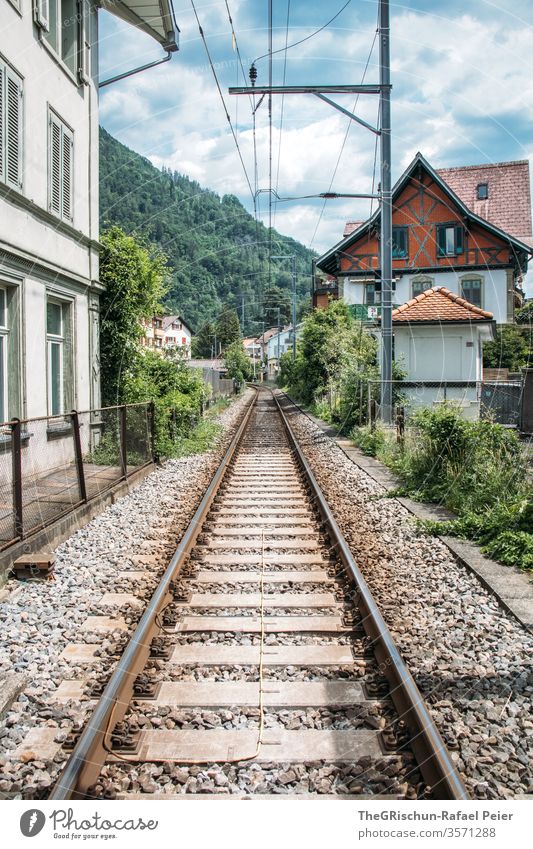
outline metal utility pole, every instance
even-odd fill
[[[381,233],[380,254],[381,276],[381,322],[382,344],[381,380],[381,417],[383,422],[389,426],[392,422],[392,349],[393,343],[392,320],[392,207],[391,184],[391,115],[390,92],[390,21],[389,0],[379,0],[379,53],[380,75],[380,124],[381,136],[380,141],[381,163]]]
[[[257,70],[253,64],[250,70],[251,87],[229,87],[229,95],[268,95],[269,99],[273,94],[311,94],[380,137],[381,179],[380,205],[381,225],[380,261],[382,299],[381,416],[385,424],[392,424],[392,222],[391,175],[390,42],[390,0],[379,0],[379,53],[380,75],[379,83],[352,85],[323,85],[273,86],[271,76],[267,86],[256,85]],[[349,94],[380,95],[380,120],[378,128],[373,126],[331,99],[330,94]],[[325,199],[344,196],[333,193],[323,193]],[[364,197],[356,194],[351,197]]]

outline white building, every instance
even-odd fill
[[[60,414],[75,408],[83,410],[100,406],[98,338],[100,283],[98,261],[98,25],[96,5],[84,0],[0,0],[2,23],[0,30],[0,307],[0,420]],[[137,9],[134,0],[109,1],[108,10],[141,28],[170,51],[177,49],[176,32],[170,0],[147,0]]]
[[[144,346],[161,351],[172,348],[183,348],[190,359],[190,351],[192,331],[180,315],[174,316],[161,316],[155,317],[144,325],[144,335],[143,342]]]
[[[491,313],[467,302],[444,287],[437,287],[425,291],[393,311],[393,327],[395,360],[406,373],[401,391],[407,407],[428,406],[446,401],[458,403],[464,409],[464,415],[470,418],[478,418],[481,384],[483,377],[483,342],[493,341],[495,322]]]
[[[275,379],[280,369],[280,360],[282,355],[293,350],[293,341],[294,335],[292,325],[288,325],[269,337],[266,347],[266,351],[268,374],[268,379]],[[298,337],[301,325],[296,325],[296,339]]]

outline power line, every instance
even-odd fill
[[[335,15],[318,29],[309,35],[292,44],[287,47],[281,48],[275,51],[266,53],[254,60],[253,64],[254,64],[262,59],[276,54],[292,48],[301,44],[312,38],[325,29],[338,18],[343,11],[350,4],[351,0],[348,0]]]
[[[194,0],[190,0],[195,15],[199,30],[214,78],[221,100],[224,110],[226,118],[230,127],[240,160],[253,201],[254,199],[254,193],[243,158],[239,143],[229,114],[222,91],[213,63],[210,53],[194,2]]]
[[[331,180],[329,186],[328,193],[331,192],[332,187],[344,150],[352,124],[351,118],[347,125],[344,137]],[[361,80],[361,84],[364,83],[377,38],[378,32],[378,27],[376,30],[365,66]],[[325,198],[314,230],[312,238],[308,246],[311,247],[316,237],[323,215],[327,201]],[[360,95],[357,94],[351,111],[355,112],[359,99]]]
[[[277,196],[279,185],[280,162],[281,156],[281,147],[284,112],[284,95],[282,95],[281,102],[281,108],[279,134],[278,156],[277,160],[276,181],[276,187],[275,191]],[[286,81],[287,58],[290,10],[290,6],[291,0],[287,0],[287,12],[286,23],[284,64],[283,73],[283,85],[285,85]],[[275,224],[277,209],[277,200],[274,205],[274,222]]]

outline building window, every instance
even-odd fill
[[[73,133],[53,112],[49,110],[49,139],[48,143],[49,173],[49,208],[52,213],[65,220],[73,222]]]
[[[16,416],[20,416],[20,381],[18,305],[18,290],[17,286],[0,285],[0,422],[8,421]]]
[[[477,200],[484,200],[488,198],[488,183],[480,183],[477,187]]]
[[[381,303],[381,292],[380,285],[373,283],[365,283],[365,305],[377,305]]]
[[[392,255],[393,259],[398,258],[404,258],[408,256],[408,227],[392,227]]]
[[[473,277],[471,278],[463,278],[461,281],[461,296],[470,303],[477,307],[482,308],[482,279],[478,277]]]
[[[0,181],[20,191],[23,185],[22,149],[23,143],[23,83],[21,78],[5,63],[0,58]]]
[[[455,256],[463,253],[464,249],[464,231],[462,225],[449,224],[437,225],[437,252],[438,256]]]
[[[72,73],[79,76],[81,82],[87,82],[86,74],[88,47],[85,41],[85,17],[84,0],[35,0],[35,22],[42,32],[45,40]]]
[[[52,416],[60,415],[73,406],[73,392],[72,344],[71,323],[71,304],[51,298],[47,299],[47,353],[48,385],[48,414]]]
[[[0,287],[0,423],[5,421],[9,418],[8,409],[8,386],[7,377],[9,372],[8,347],[9,334],[6,289]]]
[[[433,286],[433,280],[428,277],[420,277],[422,278],[412,279],[412,297],[415,298],[416,297],[425,291],[431,289]]]

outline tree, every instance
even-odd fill
[[[102,401],[104,405],[113,405],[125,402],[123,387],[126,372],[135,368],[135,361],[140,352],[140,339],[142,335],[142,319],[148,319],[161,310],[161,301],[166,291],[168,274],[165,255],[156,247],[126,234],[117,226],[113,226],[99,237],[103,248],[100,260],[100,280],[106,286],[100,301],[101,321],[100,338]]]
[[[191,347],[191,353],[194,358],[210,358],[214,352],[215,326],[210,322],[205,322],[200,328],[197,334],[192,338]]]
[[[220,315],[217,321],[216,326],[217,343],[221,346],[224,351],[227,348],[233,343],[241,339],[241,332],[239,320],[237,313],[234,309],[225,309]]]
[[[229,377],[235,380],[238,389],[251,377],[252,371],[252,366],[249,358],[244,349],[242,342],[236,341],[227,348],[225,353],[224,360]]]
[[[506,368],[512,371],[517,371],[531,363],[532,358],[529,344],[526,337],[527,327],[523,328],[513,325],[503,325],[497,328],[495,341],[483,345],[483,363],[486,368]]]
[[[526,303],[516,311],[515,320],[518,325],[533,325],[533,300],[530,300]]]

